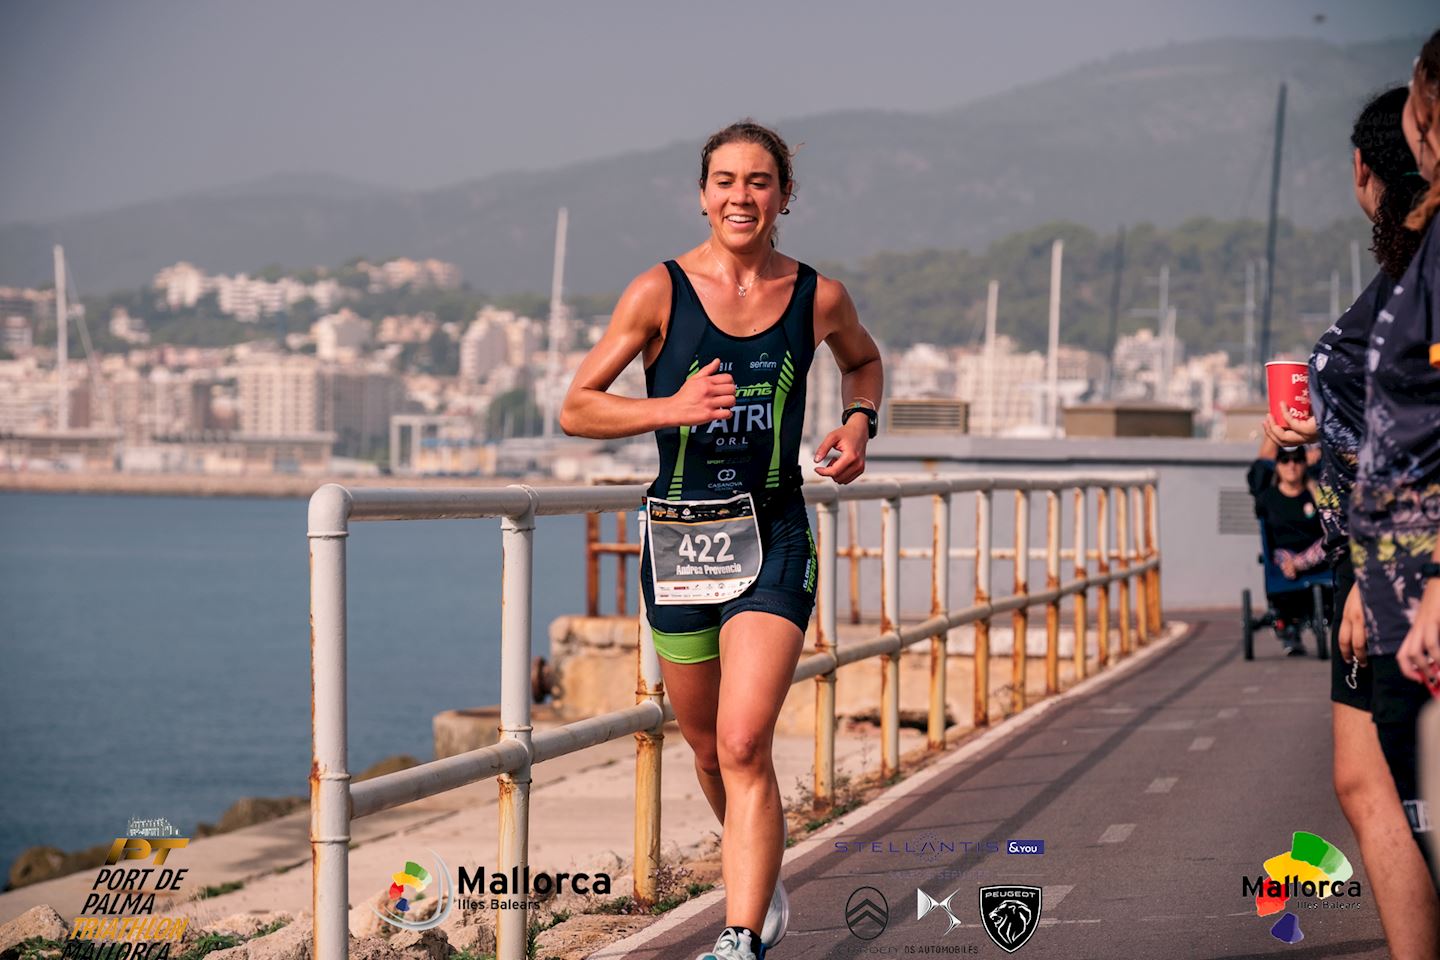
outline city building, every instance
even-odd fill
[[[182,261],[158,272],[152,280],[152,287],[165,295],[165,301],[171,309],[186,308],[193,308],[205,294],[214,289],[213,282],[200,270],[192,264]]]
[[[440,328],[435,315],[427,313],[413,315],[390,315],[382,318],[375,338],[378,343],[417,344],[428,342]]]
[[[237,377],[240,434],[247,436],[285,437],[330,433],[336,437],[336,455],[369,458],[378,455],[388,442],[390,417],[404,408],[403,382],[386,370],[324,364],[310,357],[284,357],[240,365]]]
[[[493,371],[512,363],[512,337],[509,330],[521,320],[513,312],[487,307],[478,312],[475,318],[460,339],[460,353],[459,374],[461,379],[473,383],[484,381]]]
[[[28,315],[12,314],[0,314],[0,348],[13,356],[19,356],[29,352],[34,347],[33,334],[33,320]]]
[[[961,348],[955,355],[956,395],[968,404],[968,421],[971,432],[984,435],[1000,435],[1036,428],[1043,423],[1043,403],[1046,373],[1044,356],[1037,352],[1018,352],[1014,340],[1004,335],[995,338],[993,367],[986,373],[990,365],[983,346]]]
[[[496,462],[496,446],[486,444],[482,429],[473,418],[464,416],[417,414],[397,414],[390,418],[389,462],[392,473],[399,475],[490,475],[494,473]]]
[[[150,334],[145,320],[131,315],[125,307],[116,307],[112,309],[109,325],[111,335],[125,342],[135,344],[147,344],[150,340]]]
[[[345,308],[337,312],[323,316],[312,325],[311,331],[316,347],[316,356],[323,361],[352,361],[358,359],[370,341],[373,326],[372,322]]]

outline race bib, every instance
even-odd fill
[[[674,501],[647,497],[647,533],[656,604],[674,605],[720,603],[739,596],[754,583],[760,571],[763,556],[753,498],[747,493],[725,500],[703,501]]]

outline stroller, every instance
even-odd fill
[[[1242,629],[1244,660],[1254,660],[1254,638],[1257,631],[1266,628],[1274,629],[1279,639],[1300,642],[1302,629],[1308,628],[1315,638],[1317,657],[1323,661],[1329,658],[1329,600],[1333,587],[1333,571],[1327,567],[1303,573],[1294,580],[1287,579],[1274,561],[1265,522],[1260,520],[1262,551],[1258,559],[1264,569],[1267,606],[1262,616],[1254,617],[1251,592],[1248,588],[1242,592]]]

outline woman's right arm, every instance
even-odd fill
[[[720,361],[713,361],[689,379],[674,397],[644,399],[611,395],[606,391],[618,376],[654,340],[662,336],[662,323],[668,311],[671,293],[669,276],[663,265],[657,265],[635,279],[620,298],[606,332],[581,363],[564,400],[559,417],[561,429],[568,435],[599,439],[607,439],[643,435],[666,427],[701,424],[730,417],[734,402],[734,382],[730,374],[716,374]]]

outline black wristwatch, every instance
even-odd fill
[[[840,419],[843,426],[854,413],[861,413],[866,416],[868,423],[868,436],[872,439],[877,435],[879,416],[876,410],[864,404],[855,403],[845,408]]]
[[[1440,564],[1432,561],[1427,561],[1421,565],[1420,570],[1422,579],[1428,579],[1440,577]]]

